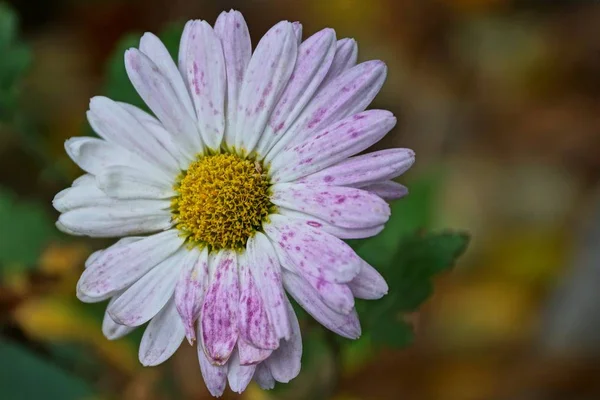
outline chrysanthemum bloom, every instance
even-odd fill
[[[78,298],[89,303],[110,299],[102,329],[109,340],[120,337],[148,321],[138,353],[143,365],[157,365],[170,357],[186,337],[192,345],[196,340],[201,371],[212,395],[222,395],[228,380],[232,389],[241,393],[253,377],[263,388],[272,388],[275,381],[288,382],[299,373],[302,348],[299,325],[285,291],[325,327],[347,338],[359,338],[360,329],[353,298],[376,299],[386,294],[388,287],[378,272],[362,260],[341,239],[372,237],[381,231],[391,212],[386,200],[406,195],[406,189],[392,180],[413,165],[414,153],[407,149],[391,149],[355,156],[382,138],[397,122],[389,111],[366,109],[383,84],[387,69],[380,60],[356,64],[357,48],[353,39],[337,40],[333,29],[324,29],[301,42],[301,24],[282,21],[269,30],[252,52],[247,26],[240,12],[221,13],[213,29],[206,21],[188,21],[181,40],[178,67],[158,38],[149,33],[142,37],[139,48],[126,51],[125,62],[129,78],[155,116],[132,106],[101,97],[92,98],[87,119],[100,138],[83,137],[69,139],[65,145],[68,154],[86,173],[54,198],[54,207],[62,213],[56,225],[66,233],[96,237],[124,237],[114,245],[91,255],[77,287]]]

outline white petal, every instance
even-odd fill
[[[258,232],[248,240],[247,247],[250,270],[252,274],[268,312],[270,320],[278,338],[289,338],[291,333],[291,327],[289,322],[285,305],[285,296],[282,284],[281,270],[277,256],[270,241],[264,234]]]
[[[175,63],[168,50],[161,40],[153,34],[147,32],[141,37],[139,49],[143,53],[156,65],[161,73],[170,84],[179,99],[190,115],[194,114],[193,106],[185,83]]]
[[[407,171],[412,165],[415,159],[414,152],[409,149],[387,149],[350,158],[337,164],[305,177],[300,180],[300,182],[326,184],[340,186],[345,186],[362,187],[367,184],[395,178]]]
[[[196,340],[195,331],[195,322],[199,318],[203,301],[208,283],[208,250],[205,248],[202,250],[195,248],[190,250],[183,262],[182,270],[175,289],[175,300],[178,312],[184,324],[188,341],[192,344]]]
[[[297,44],[291,22],[282,21],[270,29],[259,42],[246,71],[240,94],[238,106],[238,114],[236,123],[235,148],[250,154],[253,151],[261,136],[278,99],[287,84],[295,65],[297,54]]]
[[[79,185],[65,189],[56,194],[52,202],[54,208],[60,212],[65,212],[79,208],[112,206],[121,202],[118,200],[109,198],[104,192],[94,185],[89,185]]]
[[[144,54],[136,49],[130,49],[125,54],[125,64],[128,75],[133,85],[145,102],[179,144],[181,152],[185,154],[188,158],[193,159],[197,153],[202,153],[204,149],[195,121],[195,115],[191,115],[184,102],[179,97],[168,78],[163,75],[158,67]]]
[[[226,83],[225,62],[221,43],[210,25],[205,21],[192,21],[190,26],[185,30],[185,34],[192,36],[184,41],[187,47],[182,56],[185,61],[185,75],[193,101],[197,118],[197,123],[204,142],[208,148],[215,150],[219,148],[225,129],[225,105]]]
[[[72,187],[81,186],[87,186],[94,185],[94,187],[96,183],[95,178],[92,174],[85,174],[75,179],[72,183]]]
[[[276,249],[279,249],[278,254],[282,266],[292,271],[298,271],[336,283],[342,283],[349,282],[358,274],[361,263],[360,259],[349,246],[342,241],[329,234],[279,215],[272,215],[268,224],[262,225],[265,232],[271,240]]]
[[[344,72],[321,90],[317,94],[310,103],[302,112],[293,125],[286,134],[271,150],[266,158],[267,163],[285,147],[289,144],[301,143],[311,137],[317,132],[347,117],[363,111],[371,102],[380,89],[385,79],[387,69],[384,63],[380,61],[369,61],[355,66]]]
[[[124,245],[118,243],[108,248],[90,265],[84,271],[77,285],[78,298],[81,294],[92,297],[97,297],[122,290],[136,281],[154,267],[173,254],[184,243],[176,229],[153,235],[130,244]]]
[[[273,352],[272,356],[267,359],[266,363],[272,375],[277,382],[287,383],[296,377],[299,373],[301,368],[302,344],[301,332],[298,320],[290,303],[287,297],[285,301],[287,310],[292,327],[292,334],[289,340],[282,340],[279,349]]]
[[[269,390],[275,388],[275,381],[271,373],[265,363],[262,363],[257,366],[254,376],[254,379],[261,389],[265,390]]]
[[[99,188],[110,197],[120,199],[166,199],[175,196],[175,192],[173,188],[174,181],[166,181],[154,175],[149,175],[133,168],[122,166],[111,166],[99,173],[96,177]]]
[[[323,81],[321,87],[324,87],[348,69],[355,66],[357,61],[358,51],[357,42],[353,39],[345,38],[337,41],[336,52],[332,63],[327,75]]]
[[[173,176],[177,173],[178,167],[177,162],[156,139],[153,135],[146,131],[144,125],[127,110],[114,101],[105,97],[98,96],[91,99],[90,104],[90,109],[87,114],[88,120],[93,129],[102,137],[109,142],[117,144],[130,151],[140,156],[151,164],[160,168],[160,173],[157,169],[157,174],[162,173],[167,177]]]
[[[108,312],[105,312],[102,325],[102,331],[105,337],[109,340],[115,340],[124,337],[135,329],[135,327],[130,327],[123,325],[117,324],[110,316]],[[109,307],[115,300],[115,298],[112,298],[109,303]]]
[[[168,229],[172,226],[171,215],[169,210],[170,202],[166,200],[130,200],[128,201],[118,201],[113,204],[73,209],[60,215],[58,222],[69,230],[79,234],[94,237],[117,237],[155,232]]]
[[[247,25],[241,13],[237,11],[221,12],[216,22],[214,29],[222,44],[226,70],[227,80],[227,101],[225,143],[234,143],[235,127],[235,119],[237,112],[238,100],[246,69],[250,61],[252,50],[250,37]]]
[[[338,284],[329,282],[321,278],[317,278],[304,273],[303,277],[313,287],[320,297],[323,302],[333,310],[342,314],[348,314],[354,307],[354,296],[347,284]]]
[[[361,299],[379,299],[388,293],[388,286],[384,278],[372,266],[365,262],[363,262],[360,272],[352,281],[348,283],[349,288],[351,289],[354,296]]]
[[[182,249],[159,264],[134,283],[117,298],[113,304],[109,306],[107,310],[115,322],[129,326],[138,326],[148,321],[156,315],[173,296],[175,284],[180,272],[183,258],[188,250]]]
[[[311,99],[327,73],[335,52],[335,33],[333,29],[327,28],[316,33],[302,43],[298,50],[298,55],[293,73],[290,78],[288,83],[272,113],[268,123],[257,147],[257,152],[263,155],[267,154],[270,149],[285,133]]]
[[[239,355],[237,350],[235,350],[232,355],[230,360],[228,364],[228,373],[227,373],[229,385],[232,391],[236,392],[241,394],[246,388],[250,382],[254,374],[257,365],[253,365],[245,366],[240,364],[240,360]]]
[[[222,395],[225,389],[227,381],[227,366],[225,365],[221,366],[212,364],[207,357],[201,345],[197,345],[197,349],[199,362],[203,379],[211,395],[218,397]],[[200,328],[198,334],[201,335]]]
[[[302,39],[303,27],[301,23],[297,21],[296,21],[292,23],[292,27],[297,40],[297,45],[300,46]]]
[[[240,293],[238,317],[238,324],[239,334],[241,338],[256,347],[264,349],[276,349],[279,342],[269,317],[266,305],[252,276],[251,269],[258,269],[259,267],[248,262],[246,255],[240,255],[238,259],[238,265],[240,284]]]
[[[187,169],[188,165],[196,159],[192,158],[188,158],[187,156],[178,145],[175,137],[165,129],[160,121],[145,111],[132,105],[126,103],[118,102],[118,104],[125,109],[141,122],[148,134],[154,137],[161,145],[177,162],[181,170]]]
[[[119,246],[123,246],[131,244],[143,239],[145,237],[135,237],[126,237],[121,239],[113,245],[113,249]],[[105,248],[94,252],[89,255],[85,262],[84,267],[87,268],[99,259],[100,255],[104,252]]]
[[[326,128],[304,142],[284,148],[271,162],[272,182],[289,182],[316,172],[342,161],[366,149],[380,140],[396,125],[396,119],[390,111],[378,110],[369,110],[349,117]]]
[[[238,338],[238,352],[240,359],[241,365],[254,365],[259,363],[265,360],[272,354],[273,350],[265,349],[261,349],[254,346],[246,342],[243,338]]]
[[[88,137],[75,137],[68,139],[65,143],[65,149],[70,158],[82,169],[87,172],[94,175],[100,172],[107,167],[117,165],[128,166],[142,170],[151,174],[156,173],[157,169],[142,159],[142,158],[119,146],[100,139]]]
[[[150,322],[143,335],[139,349],[139,359],[142,365],[147,366],[155,366],[162,363],[171,357],[180,346],[186,333],[182,322],[176,309],[174,299],[172,298],[163,308]]]
[[[390,214],[390,206],[379,197],[361,189],[337,186],[315,185],[288,183],[272,185],[272,191],[271,202],[278,206],[302,212],[324,220],[333,225],[353,229],[359,229],[380,226],[388,221]]]
[[[391,181],[385,181],[372,183],[364,186],[363,185],[362,189],[370,192],[386,200],[395,200],[403,197],[408,194],[408,189],[404,186],[396,182],[389,180]]]
[[[361,239],[375,236],[383,230],[384,225],[372,227],[355,229],[338,227],[327,222],[322,219],[314,217],[305,213],[280,207],[278,209],[278,213],[289,218],[292,218],[302,223],[311,227],[320,229],[341,239]]]
[[[287,291],[298,303],[302,307],[312,316],[326,328],[344,337],[351,339],[357,339],[361,333],[360,323],[357,314],[353,311],[346,315],[335,312],[324,303],[317,294],[313,287],[305,280],[301,277],[293,273],[285,271],[283,276],[284,284]]]
[[[202,343],[208,356],[215,364],[222,365],[226,363],[235,347],[238,336],[237,323],[240,292],[239,285],[237,256],[235,252],[224,250],[219,253],[214,261],[215,267],[211,274],[208,290],[203,304],[201,317],[202,335]]]

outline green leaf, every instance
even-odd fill
[[[0,232],[0,268],[6,269],[10,266],[26,267],[35,265],[43,249],[51,238],[55,237],[56,231],[53,221],[41,205],[33,202],[20,200],[5,190],[0,189],[0,224],[3,228]]]
[[[20,346],[0,339],[0,384],[3,399],[8,400],[43,399],[79,400],[93,396],[93,391],[85,382],[32,353]]]
[[[453,232],[417,234],[406,237],[398,244],[392,260],[389,265],[381,266],[380,271],[388,283],[389,287],[389,294],[378,301],[357,301],[357,309],[361,315],[365,331],[371,335],[374,344],[400,347],[410,344],[412,340],[412,335],[409,324],[402,320],[403,315],[417,310],[431,295],[433,291],[433,278],[438,274],[448,269],[454,265],[456,260],[466,249],[469,239],[468,234]]]
[[[31,61],[31,54],[28,48],[21,43],[17,38],[17,18],[15,14],[9,6],[0,2],[0,53],[2,56],[0,58],[0,121],[8,121],[12,118],[12,114],[17,105],[18,98],[21,79],[25,72]]]
[[[358,240],[348,241],[361,257],[378,269],[387,268],[393,261],[396,249],[403,238],[420,230],[429,228],[431,224],[437,187],[439,186],[440,178],[439,174],[430,173],[413,182],[408,185],[410,191],[409,195],[391,204],[391,216],[384,230],[376,236],[365,240]]]
[[[134,105],[148,111],[147,107],[135,90],[127,75],[124,63],[124,54],[127,49],[139,46],[139,42],[142,35],[139,33],[131,33],[122,38],[117,45],[108,62],[106,80],[104,94],[114,100],[124,102]],[[183,24],[177,23],[173,23],[168,26],[158,35],[167,48],[174,59],[177,60],[177,54],[181,35],[183,31]]]

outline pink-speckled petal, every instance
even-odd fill
[[[314,98],[301,113],[285,135],[270,151],[266,158],[267,163],[272,161],[275,156],[285,147],[303,142],[327,127],[347,117],[363,111],[371,102],[382,86],[386,76],[387,69],[384,63],[380,61],[367,61],[347,70],[318,92]],[[346,140],[344,137],[338,140]]]
[[[301,23],[297,21],[296,21],[292,23],[292,27],[297,40],[297,45],[300,46],[302,39],[303,27]]]
[[[102,331],[105,337],[109,340],[116,340],[125,336],[131,332],[136,328],[134,327],[130,327],[116,323],[110,316],[107,311],[105,312],[102,325]],[[116,301],[114,297],[109,301],[109,306]]]
[[[285,133],[311,99],[327,73],[332,62],[335,50],[335,30],[327,28],[314,34],[300,45],[294,70],[285,89],[275,107],[263,134],[257,146],[257,153],[266,155],[270,149]]]
[[[395,200],[403,197],[408,194],[408,190],[405,186],[393,181],[389,180],[387,181],[377,182],[366,185],[361,188],[362,189],[370,192],[386,200]]]
[[[82,169],[90,174],[95,175],[101,172],[105,168],[116,165],[128,166],[142,170],[150,174],[156,173],[157,169],[139,156],[114,143],[110,143],[104,140],[90,137],[75,137],[68,139],[65,143],[65,149],[70,158]],[[159,170],[158,174],[163,174]]]
[[[176,160],[179,166],[179,169],[186,169],[194,159],[192,158],[188,158],[187,154],[183,153],[177,143],[177,139],[171,133],[167,131],[159,120],[145,111],[135,106],[121,102],[116,102],[122,107],[135,117],[144,127],[147,133],[155,138],[165,150],[167,152]]]
[[[186,41],[187,49],[187,54],[183,56],[186,62],[185,67],[187,82],[194,103],[198,126],[203,140],[207,147],[214,150],[219,148],[222,140],[225,128],[225,107],[226,81],[225,62],[221,42],[210,25],[205,21],[191,21],[191,25],[185,31],[186,35],[191,35]]]
[[[263,234],[259,232],[248,240],[247,247],[250,270],[266,307],[269,317],[275,331],[277,338],[289,338],[291,333],[291,328],[285,305],[285,296],[282,283],[281,270],[277,256],[269,239]]]
[[[353,229],[359,229],[380,226],[388,221],[390,214],[390,206],[379,197],[364,190],[348,187],[286,183],[272,185],[272,191],[271,202],[278,206],[302,212],[324,220],[333,225]]]
[[[348,314],[341,314],[334,311],[323,302],[314,289],[305,279],[291,272],[286,271],[283,276],[285,288],[298,303],[302,307],[321,324],[328,329],[344,337],[351,339],[357,339],[361,333],[360,323],[356,311],[354,310]]]
[[[238,351],[241,365],[254,365],[259,363],[265,360],[272,354],[273,350],[265,349],[258,348],[251,345],[241,338],[238,338]]]
[[[163,175],[163,179],[170,179],[178,173],[178,163],[150,133],[145,129],[144,125],[127,110],[118,103],[106,97],[96,96],[90,100],[89,110],[87,114],[88,121],[96,133],[109,142],[119,145],[140,156],[152,165],[157,166],[155,175]]]
[[[184,243],[177,230],[171,230],[156,234],[126,245],[120,245],[119,242],[103,251],[99,257],[85,269],[77,285],[77,293],[92,297],[97,297],[123,290],[144,275],[154,267],[173,254]]]
[[[228,128],[225,132],[225,143],[234,143],[235,130],[230,127],[234,127],[236,118],[239,95],[246,70],[251,58],[252,52],[251,41],[247,25],[241,13],[233,10],[229,12],[222,12],[216,21],[214,29],[222,44],[225,62],[227,79],[227,97],[226,124]]]
[[[274,379],[280,382],[287,383],[296,377],[299,373],[301,368],[302,344],[301,333],[299,323],[294,311],[290,303],[286,297],[286,307],[292,327],[292,336],[287,340],[282,340],[279,347],[265,362],[269,369]]]
[[[366,149],[384,137],[396,124],[396,119],[390,111],[380,110],[370,110],[351,116],[324,129],[304,142],[286,147],[271,161],[272,182],[290,182],[321,170],[342,161]]]
[[[372,300],[381,298],[388,293],[388,286],[385,280],[377,270],[367,263],[363,262],[359,273],[348,285],[352,292],[356,298]]]
[[[347,284],[338,284],[326,281],[326,280],[306,274],[302,275],[317,292],[323,302],[333,310],[342,314],[348,314],[354,307],[354,297],[350,289]]]
[[[235,347],[238,336],[238,312],[240,293],[237,256],[235,252],[224,250],[219,253],[214,261],[214,271],[210,267],[211,273],[209,287],[203,304],[201,316],[202,336],[202,342],[208,357],[217,365],[225,365]]]
[[[272,390],[275,386],[275,380],[269,369],[265,363],[261,363],[257,367],[253,378],[260,388],[264,390]]]
[[[345,283],[353,279],[359,272],[361,260],[348,245],[339,239],[327,233],[279,215],[271,215],[271,222],[262,226],[271,240],[277,251],[281,265],[290,271],[298,271],[336,283]]]
[[[73,209],[63,213],[59,217],[57,225],[66,228],[67,232],[84,236],[108,238],[149,233],[170,229],[172,224],[168,200],[117,200],[109,204],[95,205]]]
[[[175,302],[172,297],[163,308],[151,321],[145,331],[140,344],[139,351],[139,359],[142,365],[147,366],[155,366],[162,363],[171,357],[180,346],[185,336],[185,329],[180,317],[175,306]]]
[[[173,181],[165,180],[161,179],[155,175],[151,175],[134,168],[123,166],[111,166],[99,173],[96,177],[98,187],[111,198],[122,199],[167,199],[172,197],[176,194],[173,188]]]
[[[358,49],[356,41],[350,38],[345,38],[337,41],[335,55],[326,77],[323,81],[321,87],[324,87],[344,72],[357,64]]]
[[[193,344],[196,339],[195,332],[195,323],[200,315],[203,302],[208,283],[208,250],[205,248],[201,250],[193,247],[184,259],[181,272],[175,288],[175,302],[176,306],[185,328],[185,334],[190,344]]]
[[[252,276],[251,269],[261,267],[248,261],[246,255],[240,255],[238,259],[238,264],[240,284],[240,295],[238,317],[238,325],[240,338],[242,338],[250,344],[261,349],[277,349],[279,342],[272,324],[270,320],[266,305]]]
[[[152,269],[126,290],[106,309],[115,322],[129,326],[138,326],[143,324],[155,316],[173,296],[174,288],[179,275],[183,259],[186,253],[186,249],[181,249]]]
[[[380,233],[383,229],[384,225],[372,227],[355,229],[338,227],[327,222],[322,219],[301,212],[280,207],[278,213],[289,218],[295,219],[304,224],[313,228],[321,229],[324,231],[341,239],[362,239],[374,236]]]
[[[161,40],[153,34],[147,32],[141,38],[139,47],[140,51],[146,55],[158,68],[161,73],[168,81],[183,105],[190,115],[194,115],[194,110],[192,102],[184,80],[168,50]]]
[[[259,42],[248,66],[241,89],[238,105],[238,114],[236,122],[234,146],[238,149],[249,153],[253,151],[261,136],[278,99],[286,86],[294,68],[297,55],[297,44],[291,22],[282,21],[270,29]]]
[[[193,159],[197,153],[203,153],[204,147],[195,120],[195,115],[190,114],[184,103],[179,97],[168,79],[161,73],[159,68],[147,56],[137,49],[129,49],[125,54],[125,64],[128,76],[136,90],[148,106],[177,141],[178,147],[187,157]]]
[[[305,177],[298,182],[307,183],[326,184],[331,185],[361,187],[371,183],[392,179],[401,175],[409,169],[413,164],[415,160],[415,156],[413,150],[397,148],[378,151],[350,158],[337,164]]]
[[[257,365],[241,365],[239,355],[237,350],[234,350],[228,363],[228,372],[227,374],[229,385],[232,391],[236,392],[241,394],[246,388],[250,382],[254,374]]]
[[[203,346],[198,345],[197,350],[201,373],[207,388],[211,394],[216,397],[220,397],[223,393],[225,389],[227,381],[227,365],[215,365],[209,360],[204,351]],[[201,330],[199,329],[198,335],[201,336]]]

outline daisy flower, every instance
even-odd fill
[[[380,89],[386,76],[386,65],[378,60],[357,64],[357,47],[354,39],[337,39],[333,29],[324,29],[301,41],[302,25],[283,21],[271,28],[252,51],[247,25],[239,11],[221,13],[214,26],[199,20],[187,22],[181,40],[177,65],[157,37],[146,32],[138,47],[124,53],[128,77],[153,114],[103,97],[92,98],[87,116],[98,137],[73,137],[64,144],[69,157],[86,173],[56,195],[53,205],[61,213],[56,227],[69,234],[106,238],[121,237],[117,243],[90,256],[77,286],[77,296],[86,303],[109,300],[103,326],[104,335],[113,340],[148,322],[138,352],[143,365],[157,365],[170,357],[185,339],[197,346],[201,372],[212,395],[221,396],[228,381],[233,391],[242,392],[253,378],[263,388],[273,388],[275,381],[288,382],[299,374],[302,344],[298,321],[288,299],[288,294],[323,326],[346,338],[358,338],[361,332],[353,298],[378,299],[389,289],[378,272],[355,254],[342,239],[367,238],[380,232],[391,214],[387,200],[402,197],[408,190],[393,180],[414,163],[414,153],[407,149],[390,149],[359,155],[393,128],[397,120],[388,110],[365,110]]]

